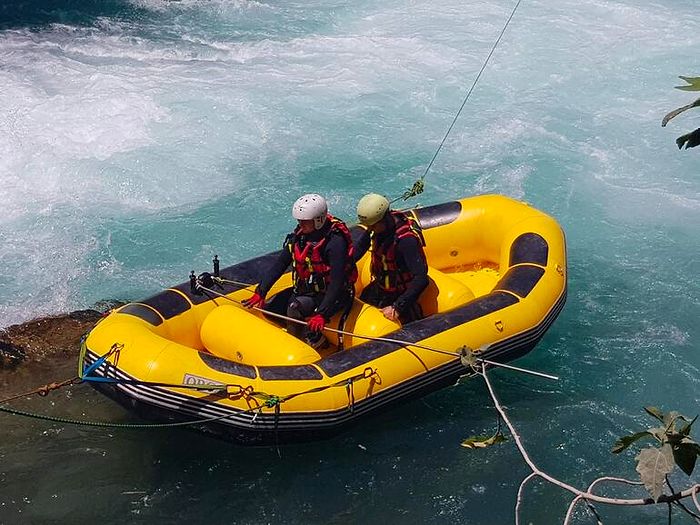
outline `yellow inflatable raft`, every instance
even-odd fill
[[[80,365],[81,375],[97,388],[143,416],[163,421],[198,421],[198,429],[251,444],[317,439],[337,432],[349,424],[396,403],[454,384],[459,377],[470,373],[458,356],[465,346],[486,359],[503,362],[522,356],[534,347],[563,308],[567,291],[565,237],[556,220],[528,205],[502,196],[488,195],[411,210],[424,230],[430,282],[420,301],[426,318],[403,326],[385,319],[379,310],[356,299],[344,326],[343,350],[337,351],[338,332],[327,332],[332,347],[319,352],[287,333],[282,322],[259,311],[246,310],[237,303],[250,296],[255,285],[278,254],[272,253],[221,270],[219,294],[202,293],[183,283],[140,302],[130,303],[114,311],[95,326],[84,341]],[[360,262],[356,297],[369,281],[369,253]],[[286,273],[267,297],[291,285],[290,275]],[[338,327],[337,316],[329,326]],[[356,239],[362,230],[352,229]]]

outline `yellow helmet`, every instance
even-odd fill
[[[365,226],[371,226],[382,220],[389,209],[390,204],[387,198],[381,195],[373,193],[370,193],[361,198],[357,206],[358,221]]]

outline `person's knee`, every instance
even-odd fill
[[[287,308],[287,316],[297,319],[303,319],[300,311],[301,306],[299,302],[295,297],[289,301]]]
[[[312,297],[306,296],[298,296],[291,299],[288,305],[287,316],[299,319],[303,319],[313,314],[316,305]]]

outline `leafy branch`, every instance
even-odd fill
[[[558,479],[541,470],[530,457],[517,430],[511,421],[496,395],[490,379],[487,374],[487,365],[483,363],[469,364],[474,372],[483,378],[495,407],[499,415],[499,426],[495,435],[489,438],[483,437],[471,437],[461,444],[467,448],[482,448],[505,441],[505,437],[501,434],[500,421],[502,420],[508,428],[521,456],[532,472],[521,482],[518,492],[515,509],[515,524],[520,525],[520,507],[525,486],[531,480],[539,478],[572,493],[574,497],[570,503],[563,524],[568,525],[573,517],[573,512],[578,503],[583,502],[596,519],[598,524],[602,525],[602,520],[593,503],[614,505],[635,506],[663,503],[669,505],[669,524],[671,504],[678,506],[700,524],[700,484],[695,484],[681,491],[673,491],[667,477],[677,464],[688,476],[692,473],[697,457],[700,453],[700,445],[694,442],[690,436],[691,428],[697,417],[691,420],[676,412],[665,414],[655,407],[645,407],[646,412],[663,424],[659,426],[619,438],[612,451],[618,454],[640,439],[654,438],[659,446],[642,450],[637,457],[637,471],[640,475],[640,481],[605,476],[598,478],[591,483],[586,490],[581,490]],[[604,497],[593,492],[594,488],[605,481],[636,486],[644,485],[652,496],[633,499]],[[693,512],[683,505],[681,500],[690,497],[698,513]],[[667,494],[663,492],[664,481],[671,489],[671,493]]]
[[[653,438],[659,446],[644,449],[635,457],[637,465],[636,469],[642,481],[654,500],[658,501],[662,493],[664,482],[676,465],[686,474],[690,476],[694,469],[697,458],[700,454],[700,445],[689,436],[693,423],[697,420],[697,416],[691,420],[675,411],[665,414],[655,407],[645,407],[645,411],[662,424],[618,439],[612,450],[613,453],[620,453],[639,440]]]
[[[684,145],[686,149],[700,145],[700,128],[681,136],[676,139],[676,143],[681,150]],[[686,111],[692,108],[700,106],[700,97],[693,102],[676,109],[668,113],[662,120],[661,127],[665,127],[669,121],[681,113]],[[687,91],[700,91],[700,77],[690,77],[678,76],[689,85],[675,86],[676,89]]]

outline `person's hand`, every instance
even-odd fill
[[[389,320],[396,322],[399,322],[399,316],[394,306],[388,306],[381,309],[382,314]]]
[[[308,319],[307,324],[310,329],[315,332],[319,332],[323,330],[325,326],[326,322],[325,318],[320,314],[316,314]]]
[[[264,305],[264,297],[257,292],[255,292],[250,298],[246,299],[241,302],[242,305],[247,308],[251,308],[255,307],[262,308]]]

